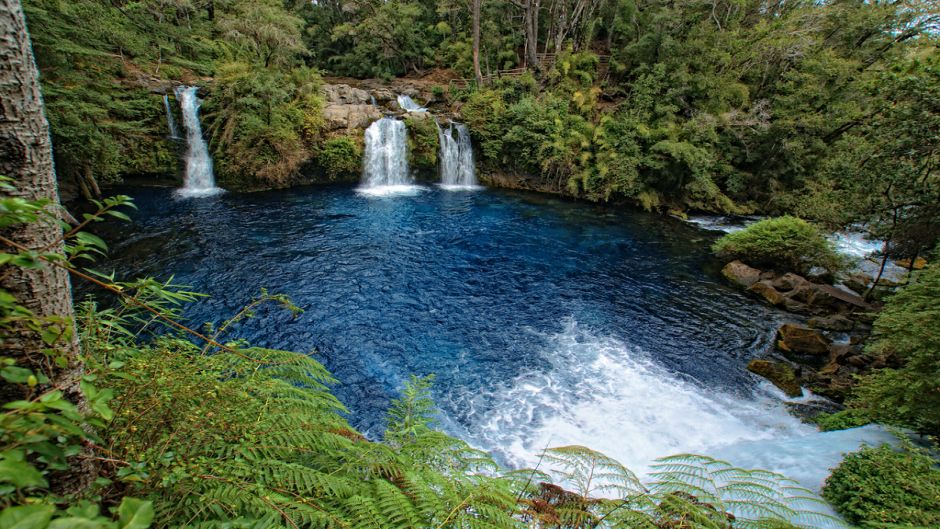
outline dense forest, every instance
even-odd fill
[[[863,1],[859,0],[351,0],[1,0],[0,10],[0,373],[0,528],[23,529],[190,527],[223,529],[302,528],[703,528],[940,527],[940,475],[936,458],[940,421],[940,7],[932,0]],[[774,307],[808,319],[824,358],[763,365],[783,376],[766,376],[789,395],[807,387],[833,401],[833,409],[812,418],[825,431],[877,423],[896,430],[899,443],[854,451],[832,473],[818,494],[781,474],[738,467],[713,457],[685,454],[656,459],[650,475],[638,475],[611,457],[583,446],[544,447],[534,468],[507,468],[497,457],[444,433],[432,392],[434,376],[411,376],[387,411],[385,431],[361,433],[332,389],[338,382],[314,355],[254,346],[231,330],[278,307],[285,323],[305,312],[289,296],[264,290],[216,324],[187,321],[184,309],[205,296],[169,277],[131,279],[95,270],[110,245],[95,228],[132,220],[135,200],[109,190],[120,183],[175,186],[183,172],[183,145],[172,131],[179,86],[196,87],[202,100],[202,127],[220,187],[239,192],[360,180],[369,122],[386,114],[404,115],[411,166],[419,173],[441,166],[441,141],[456,141],[436,122],[396,107],[394,97],[379,111],[373,94],[404,86],[434,114],[466,125],[482,183],[682,217],[695,213],[772,216],[714,242],[727,278]],[[880,246],[877,276],[861,280],[823,234],[859,226]],[[334,126],[330,106],[362,86],[373,103],[360,105],[367,122]],[[903,266],[903,280],[879,282],[891,260]],[[72,281],[92,286],[96,295],[73,300]],[[797,352],[782,326],[777,347],[789,354]],[[838,345],[817,329],[849,333]]]

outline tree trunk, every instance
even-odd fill
[[[525,36],[527,45],[526,48],[528,67],[539,71],[538,48],[538,21],[540,6],[540,0],[528,0],[526,4],[525,15]]]
[[[19,0],[0,0],[0,174],[11,178],[17,195],[29,200],[48,199],[50,218],[4,229],[0,234],[18,245],[47,252],[63,253],[62,230],[58,220],[61,216],[57,184],[54,172],[50,136],[39,85],[37,71],[21,5]],[[71,327],[75,323],[69,277],[65,270],[45,264],[37,269],[7,266],[0,275],[0,288],[9,292],[36,317]],[[35,331],[19,326],[8,330],[3,339],[4,355],[14,358],[18,365],[46,374],[50,380],[50,386],[61,390],[83,410],[86,404],[78,386],[84,368],[78,358],[79,348],[77,336],[74,332],[68,333],[55,345],[68,362],[64,367],[55,365],[41,351],[49,347]],[[94,478],[94,468],[89,459],[83,458],[55,484],[56,491],[68,493],[83,490]],[[10,394],[13,389],[8,384],[0,392],[0,397],[5,401],[18,396]],[[13,248],[2,248],[5,252],[17,253]]]
[[[482,0],[473,0],[472,7],[472,48],[474,76],[478,86],[482,85],[482,75],[480,63],[480,34],[481,12],[481,4]]]

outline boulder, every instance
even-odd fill
[[[917,257],[913,263],[913,267],[910,259],[903,259],[895,260],[895,264],[903,268],[909,269],[913,268],[915,270],[921,270],[927,265],[927,261],[922,257]]]
[[[346,105],[359,105],[371,103],[371,96],[367,91],[344,84],[324,84],[323,89],[324,97],[328,103]]]
[[[861,273],[850,274],[843,282],[843,285],[858,294],[863,295],[866,293],[871,282],[872,278],[865,274]]]
[[[854,321],[842,315],[837,314],[826,317],[814,317],[809,319],[807,323],[812,328],[835,331],[843,332],[852,330],[855,325]]]
[[[870,310],[870,304],[860,296],[829,285],[817,284],[813,284],[813,293],[810,303],[815,307],[848,312],[856,310]]]
[[[828,353],[831,340],[816,330],[796,324],[787,323],[781,326],[778,330],[778,347],[784,351],[800,354],[813,355],[823,355]]]
[[[829,355],[830,363],[838,365],[844,364],[849,357],[860,354],[860,349],[852,344],[831,344],[829,350]]]
[[[802,395],[802,392],[797,375],[793,368],[787,363],[770,360],[754,359],[747,366],[748,370],[767,379],[777,387],[783,391],[789,397],[798,397]]]
[[[785,297],[771,285],[771,281],[767,280],[761,280],[750,286],[748,290],[759,295],[772,305],[779,306],[785,302]]]
[[[379,110],[370,104],[327,104],[323,110],[323,115],[325,123],[325,128],[330,131],[341,129],[362,129],[366,128],[374,121],[382,118],[383,116]]]
[[[804,286],[809,283],[805,278],[793,273],[787,273],[773,280],[772,286],[780,291],[789,292]]]
[[[723,276],[734,283],[745,288],[749,288],[760,279],[761,271],[745,264],[740,261],[736,260],[727,264],[722,270]]]

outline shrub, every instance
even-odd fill
[[[343,175],[359,173],[362,163],[362,148],[353,137],[341,136],[326,140],[320,149],[317,158],[318,163],[322,166],[331,180]]]
[[[867,447],[848,455],[827,480],[822,494],[849,522],[866,526],[885,524],[895,524],[908,527],[940,527],[940,472],[934,468],[934,460],[924,453],[911,447],[897,452],[886,444],[876,448]]]
[[[805,273],[814,267],[823,267],[830,271],[834,271],[841,267],[842,260],[831,245],[814,226],[798,218],[786,216],[761,220],[741,231],[725,235],[712,246],[713,251],[721,257],[727,259],[739,259],[755,266],[765,266]]]
[[[938,388],[940,377],[940,315],[940,267],[934,264],[927,267],[916,275],[913,282],[890,298],[875,322],[873,332],[874,339],[867,349],[869,354],[898,359],[904,364],[899,369],[881,369],[863,377],[849,402],[850,407],[872,420],[910,428],[919,432],[940,435],[940,392]]]
[[[405,120],[408,132],[408,143],[412,167],[428,169],[433,169],[437,167],[438,158],[439,142],[437,127],[433,119],[427,116],[417,117],[413,115],[408,115]]]

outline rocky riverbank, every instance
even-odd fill
[[[791,397],[799,397],[805,388],[841,404],[853,385],[854,377],[879,368],[898,366],[898,359],[869,353],[864,347],[872,329],[871,325],[881,308],[880,302],[871,300],[869,278],[859,275],[848,276],[841,284],[834,285],[817,278],[808,278],[796,274],[757,269],[739,261],[732,261],[723,268],[722,273],[729,281],[768,303],[793,315],[793,321],[778,327],[775,351],[767,357],[751,360],[749,370],[767,379]],[[813,414],[813,410],[801,410],[801,414]],[[891,285],[874,291],[884,293]]]

